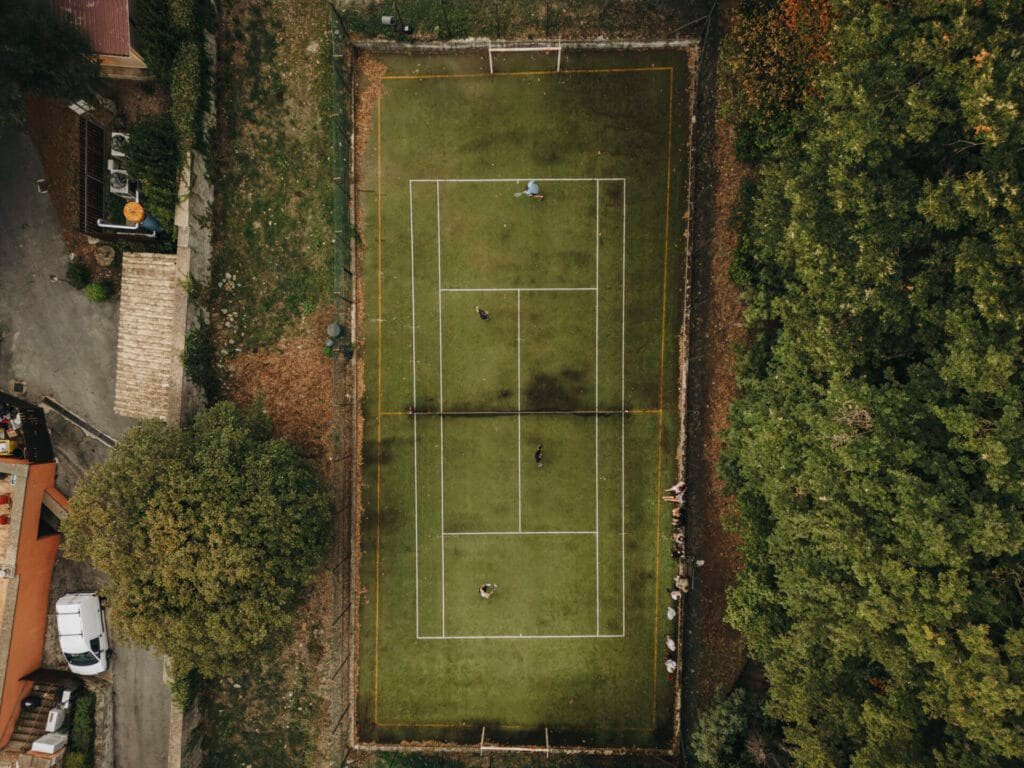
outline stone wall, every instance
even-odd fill
[[[175,211],[174,222],[177,228],[177,273],[182,285],[208,282],[210,275],[211,251],[211,213],[214,191],[207,170],[205,157],[197,151],[193,151],[187,156],[179,186],[179,201]],[[186,333],[200,324],[202,311],[191,298],[188,290],[181,290],[176,297],[175,332],[172,342],[173,361],[167,423],[178,424],[187,422],[204,404],[204,395],[185,375],[182,363]]]

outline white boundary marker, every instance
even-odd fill
[[[586,530],[560,531],[534,530],[517,530],[515,531],[473,531],[445,532],[441,535],[448,537],[459,536],[509,536],[532,535],[582,535],[593,536],[597,535],[598,531]]]
[[[443,287],[440,209],[440,183],[523,183],[523,179],[409,179],[410,263],[412,289],[412,373],[414,441],[414,509],[416,582],[416,638],[423,640],[554,639],[624,638],[626,622],[625,555],[625,333],[626,178],[621,177],[599,177],[573,178],[540,178],[536,181],[595,182],[595,286],[582,287]],[[595,294],[595,518],[595,531],[522,531],[521,446],[521,323],[521,292],[591,292]],[[514,531],[446,532],[444,528],[444,416],[449,415],[502,415],[508,411],[445,412],[443,396],[443,295],[447,292],[515,292],[517,301],[517,440],[519,448],[518,467],[518,529]],[[445,538],[455,536],[505,536],[510,535],[590,535],[595,537],[596,634],[559,634],[449,635],[446,630],[445,567]],[[420,631],[419,599],[418,504],[418,436],[415,304],[415,270],[413,198],[412,183],[432,183],[435,187],[436,207],[439,397],[440,452],[441,592],[441,635],[422,635]],[[600,469],[599,416],[607,412],[600,409],[599,354],[600,185],[601,181],[622,183],[621,323],[620,336],[620,457],[621,631],[617,634],[601,634],[600,629]],[[571,414],[577,411],[529,411],[540,415]]]
[[[624,177],[534,177],[524,178],[433,178],[409,179],[410,183],[428,183],[432,184],[441,183],[515,183],[520,184],[532,180],[539,182],[592,182],[596,181],[613,182],[626,182]]]
[[[522,533],[522,465],[521,414],[522,405],[521,396],[521,290],[516,289],[516,370],[517,392],[517,482],[518,530]]]
[[[621,553],[621,582],[622,610],[621,627],[624,634],[626,624],[625,579],[625,478],[624,458],[625,454],[625,317],[626,309],[625,286],[626,264],[626,182],[623,178],[622,232],[621,269],[621,342],[620,363],[621,367],[620,380],[620,423],[620,502],[622,513],[620,517],[621,531],[620,535]]]
[[[419,589],[418,524],[418,418],[415,413],[417,403],[416,382],[416,333],[415,274],[413,204],[412,193],[412,183],[408,185],[409,192],[410,256],[411,296],[412,314],[412,392],[414,413],[413,418],[414,446],[414,520],[415,562],[415,578],[416,632],[420,634]]]
[[[595,412],[594,421],[594,464],[595,470],[594,479],[595,501],[594,507],[595,551],[595,633],[601,634],[600,615],[601,584],[600,575],[600,471],[599,448],[599,417]],[[596,180],[595,185],[595,288],[594,294],[595,304],[594,352],[595,356],[594,379],[594,411],[598,411],[600,406],[599,385],[599,349],[600,259],[600,180]]]
[[[441,293],[452,292],[593,292],[598,289],[595,287],[445,287],[441,289]]]
[[[440,526],[442,535],[444,531],[444,429],[443,368],[442,299],[441,287],[442,282],[440,211],[440,182],[436,186],[436,224],[437,254],[437,284],[439,360],[439,408],[441,415],[439,420],[440,436]],[[446,631],[445,570],[445,551],[443,534],[440,539],[441,545],[441,620],[442,637]]]

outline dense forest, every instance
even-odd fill
[[[751,340],[737,373],[741,393],[732,410],[721,469],[738,503],[746,567],[730,594],[729,621],[745,635],[751,657],[763,665],[769,685],[764,713],[780,725],[788,757],[801,766],[1020,766],[1024,759],[1024,130],[1024,1],[998,0],[880,2],[873,0],[742,1],[722,56],[732,95],[728,108],[740,134],[739,151],[757,168],[740,210],[740,244],[731,271],[742,291]],[[737,764],[752,759],[738,748]]]

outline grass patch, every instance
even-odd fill
[[[225,9],[222,21],[224,59],[221,63],[219,105],[223,120],[216,144],[217,186],[226,192],[218,195],[215,214],[214,317],[233,317],[231,331],[218,324],[214,327],[223,356],[267,346],[277,340],[294,319],[329,294],[331,282],[331,144],[328,120],[331,108],[330,49],[324,5],[303,0],[275,5],[244,3]]]
[[[586,52],[563,53],[567,74],[540,75],[489,78],[486,55],[375,55],[363,73],[462,75],[432,79],[361,79],[358,86],[381,94],[378,110],[362,115],[361,200],[366,315],[381,319],[366,332],[362,582],[370,598],[361,611],[363,662],[360,669],[359,734],[365,740],[474,741],[485,724],[489,738],[501,743],[542,745],[548,727],[553,745],[664,747],[671,739],[674,680],[665,674],[665,635],[676,633],[666,611],[675,563],[669,556],[669,509],[660,492],[675,480],[677,345],[681,290],[686,199],[689,73],[687,52]],[[531,176],[540,180],[543,201],[517,195]],[[499,587],[488,601],[478,595],[484,582]]]
[[[68,752],[65,757],[64,764],[66,768],[91,768],[94,763],[95,721],[95,713],[96,701],[95,694],[87,690],[82,690],[75,700],[71,721],[69,736]]]
[[[701,2],[684,4],[667,0],[653,0],[643,3],[610,2],[606,0],[577,0],[571,3],[555,2],[548,0],[504,0],[492,3],[475,0],[410,0],[400,5],[401,20],[414,26],[414,37],[449,39],[470,37],[525,38],[540,36],[575,38],[602,35],[625,37],[667,34],[704,13]],[[382,36],[397,37],[397,30],[382,27],[381,16],[396,14],[396,6],[387,0],[351,3],[345,8],[346,23],[353,34],[371,37]]]

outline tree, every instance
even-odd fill
[[[87,560],[110,577],[105,590],[111,604],[111,617],[121,638],[158,649],[173,659],[177,676],[194,670],[207,677],[240,672],[252,663],[253,656],[287,633],[290,611],[322,562],[329,536],[329,505],[309,464],[286,442],[271,438],[268,420],[223,401],[199,415],[192,426],[180,429],[150,420],[128,431],[104,463],[91,470],[78,486],[63,526],[67,556]]]
[[[6,0],[0,6],[0,27],[3,31],[0,41],[0,130],[22,125],[24,117],[24,98],[27,94],[66,99],[75,99],[86,95],[97,80],[99,70],[86,37],[67,18],[53,10],[49,3],[38,3],[33,0]]]
[[[795,763],[808,766],[1003,767],[1024,762],[1024,429],[1024,153],[1024,43],[1024,19],[1019,2],[1000,0],[955,5],[933,0],[899,3],[833,0],[828,64],[815,76],[811,96],[793,108],[762,166],[732,273],[742,280],[747,318],[759,338],[739,368],[740,395],[732,410],[722,470],[739,503],[746,567],[730,595],[729,620],[744,633],[751,655],[763,663],[771,687],[766,712],[782,722]]]

